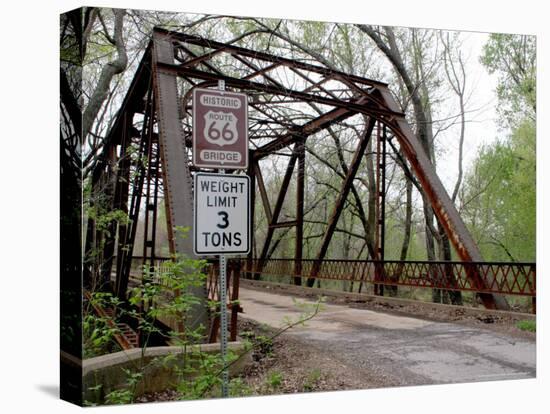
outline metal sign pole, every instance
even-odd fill
[[[227,299],[226,295],[227,291],[226,264],[226,259],[225,255],[221,254],[219,259],[220,279],[220,327],[221,357],[224,368],[222,372],[222,398],[228,397],[228,384],[229,380],[228,369],[226,368],[227,360],[227,345],[228,341],[227,332]],[[218,84],[218,90],[225,90],[225,81],[219,79]],[[225,169],[219,169],[220,174],[225,174]]]
[[[227,345],[228,341],[227,332],[227,299],[226,295],[227,289],[226,264],[226,257],[223,253],[219,258],[220,278],[220,331],[221,351],[222,363],[224,367],[222,374],[222,397],[224,398],[228,396],[228,384],[229,380],[228,369],[225,367],[227,363]],[[221,169],[220,173],[224,174],[226,169]]]

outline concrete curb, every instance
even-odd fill
[[[185,350],[180,346],[147,347],[142,359],[142,348],[137,348],[87,359],[82,361],[83,390],[83,397],[85,401],[95,402],[102,401],[108,393],[114,390],[125,388],[128,379],[125,370],[130,370],[134,372],[141,371],[143,375],[136,388],[136,396],[161,391],[172,388],[176,385],[178,380],[174,368],[183,364],[181,359],[176,358],[167,364],[151,364],[155,358],[183,355]],[[251,356],[249,352],[236,363],[229,368],[231,376],[239,373],[251,362]],[[220,348],[219,343],[193,345],[194,350],[198,350],[206,354],[214,354],[219,352]],[[237,341],[228,343],[228,350],[240,355],[245,352],[244,343]]]

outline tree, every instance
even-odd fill
[[[110,34],[101,15],[101,11],[93,9],[91,14],[98,17],[103,29],[103,35],[111,45],[116,48],[116,57],[103,66],[94,90],[89,98],[83,113],[83,135],[86,136],[90,133],[93,124],[102,106],[108,95],[111,82],[115,75],[122,73],[126,68],[128,61],[125,42],[123,36],[123,29],[124,17],[127,12],[123,9],[113,9],[114,21],[114,25],[113,34]],[[95,22],[93,17],[89,22],[90,27]]]
[[[462,201],[461,212],[487,260],[535,261],[536,228],[535,213],[536,202],[535,133],[534,124],[526,120],[515,129],[508,139],[483,148],[467,177],[465,190],[461,196]]]
[[[490,73],[497,73],[499,78],[497,93],[499,99],[501,120],[505,136],[494,144],[484,147],[467,176],[467,184],[461,196],[463,212],[468,224],[486,257],[493,260],[531,261],[535,260],[536,228],[536,128],[535,124],[536,112],[536,61],[535,38],[530,36],[499,34],[492,34],[484,47],[481,60]]]
[[[481,61],[490,73],[497,73],[499,77],[499,83],[497,87],[497,94],[501,105],[500,109],[502,120],[510,126],[516,126],[521,123],[523,116],[534,122],[536,113],[536,40],[534,36],[503,34],[491,34],[489,40],[484,46]]]
[[[368,35],[389,61],[400,80],[407,94],[407,101],[412,102],[414,122],[418,139],[422,144],[428,158],[436,165],[435,150],[435,136],[433,128],[433,104],[436,96],[434,92],[440,83],[436,68],[439,64],[438,39],[432,31],[425,31],[414,29],[409,30],[410,40],[404,34],[402,40],[397,32],[391,27],[378,27],[363,25],[356,25],[359,29]],[[418,187],[423,200],[425,222],[426,226],[425,237],[427,256],[428,260],[436,260],[436,252],[434,240],[437,241],[439,260],[451,260],[451,246],[443,228],[436,218],[432,208],[422,188]],[[401,251],[401,258],[406,251],[410,238],[410,230],[406,228]],[[451,302],[458,304],[462,302],[461,296],[458,292],[451,295]],[[441,299],[441,290],[433,289],[433,300],[438,303]],[[407,214],[406,222],[407,226],[411,225],[410,214]],[[413,202],[407,190],[407,202]],[[428,53],[435,56],[431,60],[427,57]],[[437,229],[434,225],[434,217],[437,224]],[[444,301],[449,301],[445,296]]]

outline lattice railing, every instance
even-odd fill
[[[536,296],[536,263],[480,262],[476,263],[460,262],[412,261],[372,261],[350,260],[323,260],[314,279],[348,281],[395,286],[405,286],[451,290],[469,291],[509,295]],[[256,259],[252,260],[241,260],[246,278],[261,275],[300,277],[304,279],[309,279],[315,260],[302,260],[298,262],[292,259],[271,259],[262,261]]]

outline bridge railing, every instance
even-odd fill
[[[261,275],[280,277],[302,278],[302,285],[307,280],[318,280],[347,281],[357,283],[388,286],[402,286],[483,293],[489,293],[533,297],[533,302],[536,295],[536,263],[484,262],[435,261],[377,261],[324,259],[320,264],[319,271],[311,278],[312,270],[316,261],[307,259],[298,261],[293,259],[269,259],[265,260],[255,259],[241,259],[243,263],[244,277],[257,279]]]
[[[232,302],[238,300],[238,283],[239,275],[246,278],[258,278],[263,275],[282,280],[286,278],[293,279],[300,278],[303,286],[308,280],[347,281],[361,285],[397,286],[438,289],[450,291],[461,291],[479,293],[489,293],[527,298],[531,298],[532,311],[535,312],[536,296],[536,264],[525,262],[472,262],[450,261],[377,261],[326,259],[322,261],[314,278],[310,277],[316,260],[312,259],[295,260],[291,259],[236,259],[228,259],[228,264],[232,278],[228,284],[228,296]],[[217,261],[212,261],[208,268],[207,288],[209,300],[217,300],[219,290]],[[159,267],[168,258],[158,258]]]

